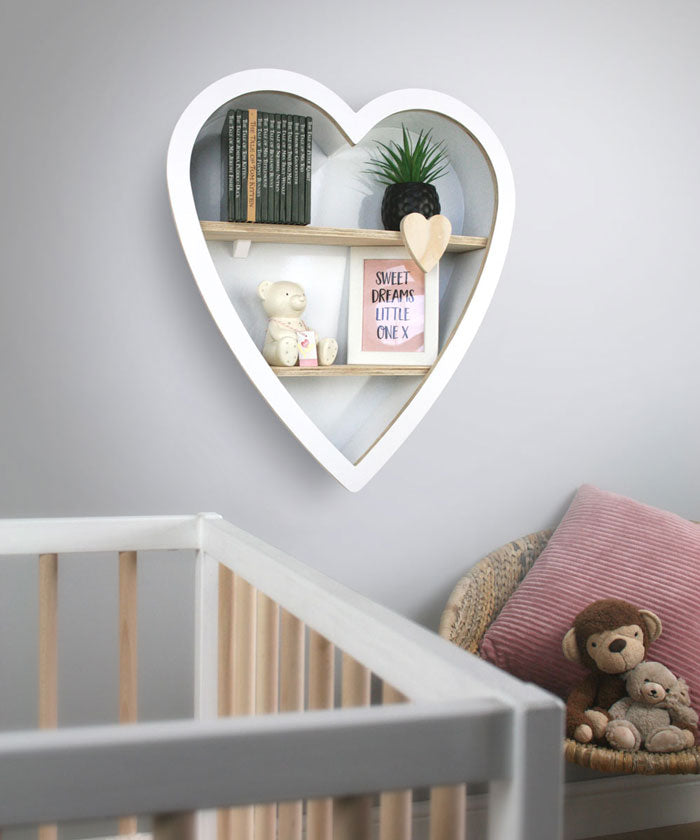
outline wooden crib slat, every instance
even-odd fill
[[[355,659],[344,652],[342,656],[342,707],[366,706],[370,704],[371,672]]]
[[[233,715],[250,715],[255,713],[255,673],[256,589],[239,576],[235,576],[233,610],[233,669],[234,673],[233,696]]]
[[[124,723],[132,723],[138,720],[138,683],[137,574],[137,553],[133,551],[121,551],[119,555],[119,722]]]
[[[218,710],[219,716],[229,716],[233,714],[233,611],[234,575],[232,571],[220,563],[219,568],[218,603]]]
[[[339,797],[335,799],[333,807],[333,840],[371,840],[371,818],[372,796]],[[369,706],[370,702],[371,672],[344,651],[342,658],[342,681],[341,698],[343,707]]]
[[[412,840],[412,790],[404,791],[397,791],[383,792],[380,797],[380,815],[379,840]],[[391,685],[384,683],[382,689],[382,703],[387,704],[406,702],[405,696]]]
[[[412,791],[383,792],[380,797],[380,817],[379,840],[411,840],[412,834]]]
[[[57,680],[58,672],[57,639],[58,554],[48,553],[39,555],[39,630],[38,691],[38,726],[43,729],[55,728],[58,723],[58,713]],[[57,840],[57,825],[45,824],[38,827],[38,840]]]
[[[435,787],[431,789],[430,822],[430,840],[466,840],[466,785]]]
[[[233,715],[251,715],[255,713],[255,695],[256,681],[255,677],[256,623],[256,589],[236,574],[234,584],[233,621],[233,669],[234,673],[233,696]],[[243,806],[231,810],[231,819],[232,833],[235,840],[253,840],[254,832],[254,806]]]
[[[309,710],[334,708],[334,645],[315,631],[309,630]],[[307,840],[332,840],[333,826],[333,800],[328,798],[307,801]]]
[[[119,556],[119,723],[135,723],[138,719],[138,630],[137,599],[138,595],[137,582],[137,553],[133,551],[121,551]],[[119,835],[135,834],[138,830],[136,817],[128,816],[119,819]]]
[[[219,564],[218,604],[218,716],[229,716],[233,714],[233,609],[234,573],[223,564]],[[218,840],[233,840],[233,835],[231,821],[231,809],[220,809],[217,813],[217,834]]]
[[[281,610],[280,675],[280,711],[299,711],[304,709],[305,646],[305,627],[303,622],[285,610]]]
[[[58,656],[57,633],[58,611],[58,554],[40,554],[39,559],[39,726],[43,729],[54,729],[58,724]]]
[[[256,714],[271,714],[276,712],[278,707],[279,671],[279,608],[276,603],[259,591],[257,597],[256,662],[255,707]],[[277,807],[275,803],[254,806],[254,830],[256,840],[275,840],[277,827]]]
[[[259,591],[257,597],[256,659],[255,674],[255,714],[269,714],[274,713],[278,710],[279,668],[279,609],[276,603]]]
[[[304,709],[305,644],[305,626],[300,620],[285,610],[281,610],[280,673],[280,692],[279,705],[280,711],[299,711]],[[278,814],[278,840],[301,840],[303,820],[303,803],[300,801],[279,803]]]
[[[58,554],[42,554],[39,558],[39,686],[38,711],[40,728],[55,728],[58,722],[57,709],[57,600],[58,574]]]

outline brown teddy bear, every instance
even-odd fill
[[[642,662],[624,676],[628,695],[614,704],[609,711],[611,719],[606,728],[605,736],[610,745],[619,749],[637,751],[643,746],[649,751],[660,753],[676,752],[694,746],[698,714],[691,708],[687,685],[659,662]]]
[[[569,693],[567,701],[566,734],[581,743],[588,743],[594,739],[603,742],[609,718],[607,710],[625,695],[625,686],[619,675],[633,668],[645,659],[649,645],[660,636],[662,628],[660,619],[651,611],[637,608],[628,602],[617,599],[602,599],[589,605],[575,617],[573,625],[565,635],[562,644],[563,653],[568,660],[584,665],[591,673]]]

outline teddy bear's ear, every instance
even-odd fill
[[[258,294],[261,299],[265,300],[268,290],[271,285],[271,281],[267,280],[261,282],[258,287]]]
[[[562,649],[565,657],[570,661],[578,663],[582,662],[576,639],[575,628],[571,627],[565,635],[562,642]]]
[[[648,610],[642,609],[638,611],[645,623],[650,642],[654,641],[661,635],[662,629],[662,624],[660,619],[652,612]]]

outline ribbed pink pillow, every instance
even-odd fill
[[[521,679],[535,683],[563,697],[588,672],[564,658],[560,644],[575,615],[588,604],[600,598],[622,598],[641,608],[651,609],[663,622],[662,636],[650,646],[649,658],[661,662],[688,682],[693,706],[700,711],[700,526],[678,516],[586,484],[580,488],[563,519],[540,556],[484,636],[480,650],[482,657]]]

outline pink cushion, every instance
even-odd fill
[[[484,658],[521,679],[535,683],[563,697],[588,671],[564,658],[560,642],[578,612],[594,600],[610,597],[623,598],[639,608],[650,609],[660,617],[663,628],[661,637],[650,646],[649,658],[662,662],[678,676],[684,677],[690,686],[692,705],[700,711],[700,526],[678,516],[586,484],[580,488],[564,518],[528,574],[484,636],[480,651]]]

